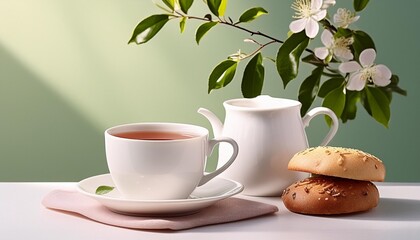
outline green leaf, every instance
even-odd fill
[[[350,29],[344,28],[339,27],[337,30],[337,31],[334,35],[335,39],[336,38],[342,37],[347,38],[351,36],[352,36],[353,32]]]
[[[209,93],[214,89],[218,89],[227,86],[232,80],[235,74],[237,66],[237,62],[232,60],[225,60],[216,66],[210,75],[209,80],[208,89],[208,93]]]
[[[173,11],[175,7],[175,0],[162,0],[163,3],[167,6]]]
[[[363,10],[367,5],[369,1],[370,0],[354,0],[353,5],[356,12],[359,12]]]
[[[183,33],[184,32],[186,23],[187,17],[182,17],[180,21],[180,32]]]
[[[143,20],[138,24],[134,30],[131,38],[128,43],[130,43],[134,42],[137,44],[141,44],[145,43],[154,37],[160,30],[169,20],[169,15],[165,14],[162,14],[158,15],[154,15],[150,16]]]
[[[103,186],[99,186],[96,190],[95,193],[98,195],[103,195],[113,190],[114,188],[114,187],[102,185]]]
[[[372,112],[368,101],[367,94],[365,90],[364,90],[360,92],[360,97],[361,103],[367,112],[368,114],[372,116]]]
[[[375,45],[371,37],[366,33],[362,31],[354,31],[353,33],[353,37],[354,43],[353,41],[352,47],[354,51],[355,59],[357,59],[358,61],[360,53],[364,50],[370,48],[376,49],[375,46]]]
[[[243,74],[242,83],[241,87],[243,96],[247,98],[252,98],[257,96],[261,94],[264,80],[264,73],[265,75],[263,63],[263,58],[261,53],[258,53],[249,61],[245,69]]]
[[[219,17],[224,15],[228,0],[207,0],[207,4],[211,12],[215,15]]]
[[[179,2],[179,4],[181,9],[184,13],[188,13],[188,11],[192,5],[194,0],[178,0]]]
[[[323,67],[318,67],[312,71],[311,75],[308,76],[302,83],[299,90],[298,99],[302,104],[301,111],[301,116],[304,116],[312,104],[317,95],[319,87],[321,76],[323,71]]]
[[[215,26],[218,22],[208,22],[199,26],[196,32],[196,40],[197,44],[199,44],[202,38],[211,28]]]
[[[242,14],[239,19],[239,22],[248,22],[252,21],[257,18],[263,15],[268,13],[266,10],[260,7],[256,7],[249,9]]]
[[[341,86],[342,86],[345,81],[344,77],[335,77],[337,78],[332,78],[328,80],[327,80],[322,84],[320,90],[319,88],[318,96],[322,98],[327,97],[325,96],[333,90]]]
[[[344,124],[348,120],[350,120],[355,119],[357,111],[357,103],[360,99],[360,92],[358,91],[353,91],[347,90],[345,95],[346,95],[345,105],[344,108],[343,112],[340,117]]]
[[[221,0],[221,3],[219,7],[219,16],[224,16],[226,9],[228,0]]]
[[[392,75],[391,79],[391,83],[387,86],[383,88],[387,89],[389,91],[395,92],[401,95],[406,96],[407,96],[407,91],[403,89],[401,89],[398,85],[399,81],[399,77],[396,75]]]
[[[390,103],[386,95],[380,90],[374,87],[366,87],[365,90],[369,107],[370,107],[371,112],[371,116],[377,121],[383,125],[388,128],[388,125],[390,117]]]
[[[296,78],[298,73],[300,57],[303,52],[309,43],[309,39],[306,35],[304,31],[293,34],[283,43],[279,49],[276,60],[277,71],[282,79],[284,87],[292,80]]]
[[[389,88],[385,87],[381,87],[375,86],[375,88],[376,88],[381,91],[382,91],[383,94],[387,97],[389,102],[393,101],[392,100],[392,90]]]
[[[316,66],[329,66],[323,62],[323,61],[318,58],[313,54],[311,54],[307,55],[308,56],[302,58],[302,61],[307,63],[312,64]]]
[[[326,107],[332,110],[336,115],[337,116],[341,116],[343,112],[345,105],[346,98],[344,93],[343,92],[343,86],[340,86],[332,91],[326,95],[322,104],[322,106]],[[330,127],[331,123],[331,119],[329,117],[325,117],[326,122]]]

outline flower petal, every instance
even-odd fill
[[[333,36],[331,32],[325,29],[322,33],[321,36],[321,42],[327,47],[331,47],[333,42]]]
[[[353,59],[353,55],[349,49],[341,48],[335,48],[334,51],[335,56],[336,56],[341,60],[349,61],[349,60]]]
[[[345,9],[341,8],[338,8],[336,13],[333,16],[333,22],[337,24],[341,23],[342,21],[343,23],[343,16],[345,12]]]
[[[330,6],[334,6],[336,3],[336,1],[334,0],[324,0],[321,9],[326,9],[330,7]]]
[[[314,38],[318,34],[319,28],[318,22],[314,20],[311,18],[309,18],[307,22],[305,27],[305,31],[306,35],[310,38]]]
[[[366,84],[366,79],[362,79],[362,73],[360,72],[355,72],[357,73],[350,74],[349,80],[346,87],[348,90],[357,91],[362,91]]]
[[[350,24],[351,23],[353,23],[357,21],[360,17],[361,16],[354,16],[351,20]]]
[[[325,10],[321,10],[312,15],[312,18],[317,21],[319,21],[325,18],[327,14],[327,11]]]
[[[366,67],[371,67],[374,62],[376,58],[376,52],[373,48],[369,48],[362,51],[359,57],[360,62],[361,66]]]
[[[339,71],[345,73],[350,73],[355,72],[361,69],[361,66],[355,61],[351,61],[349,62],[341,63],[339,66]]]
[[[306,22],[307,24],[307,19],[305,18],[301,19],[299,19],[291,22],[289,26],[290,30],[294,33],[296,33],[301,32],[304,28],[305,30]]]
[[[311,3],[311,10],[318,10],[322,7],[323,1],[324,0],[312,0]]]
[[[375,85],[380,86],[386,86],[391,83],[392,72],[390,70],[387,66],[381,64],[373,67],[375,70],[375,74],[373,74],[372,79]]]
[[[328,49],[324,47],[319,47],[321,48],[315,48],[314,53],[315,51],[315,56],[319,58],[320,59],[324,60],[329,54],[329,50]]]
[[[349,60],[353,59],[353,55],[350,50],[343,52],[340,57],[343,59],[348,61]]]

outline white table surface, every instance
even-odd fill
[[[48,192],[55,189],[75,189],[75,183],[0,183],[0,238],[5,240],[16,239],[28,240],[33,239],[55,239],[59,240],[68,239],[80,240],[89,239],[122,239],[126,240],[133,239],[216,239],[220,240],[231,239],[243,240],[248,239],[264,240],[269,239],[306,239],[332,239],[336,240],[353,239],[420,239],[420,183],[386,183],[378,184],[381,197],[379,206],[372,211],[358,214],[330,217],[310,216],[295,214],[288,211],[279,198],[262,198],[239,196],[245,198],[269,203],[278,206],[280,210],[276,214],[232,223],[201,227],[182,231],[146,231],[127,229],[102,224],[79,216],[46,209],[41,205],[41,201]]]

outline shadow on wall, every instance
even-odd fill
[[[59,95],[47,86],[33,73],[0,44],[0,174],[0,181],[78,181],[85,177],[101,173],[108,172],[106,164],[102,131],[98,132],[90,122]]]

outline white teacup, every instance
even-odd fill
[[[105,140],[107,164],[114,183],[123,196],[129,199],[156,200],[181,199],[187,199],[196,187],[204,184],[225,170],[232,164],[238,153],[238,147],[236,142],[230,138],[222,137],[209,140],[207,129],[199,126],[175,123],[135,123],[113,127],[105,130]],[[215,145],[221,142],[229,143],[233,148],[232,156],[223,166],[210,173],[204,173],[205,164]]]

